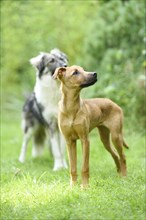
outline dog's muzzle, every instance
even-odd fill
[[[81,84],[80,87],[83,88],[93,85],[97,82],[98,78],[97,80],[97,73],[93,72],[95,73],[90,73],[90,76],[87,81]]]

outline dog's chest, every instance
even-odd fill
[[[46,121],[49,121],[49,118],[52,116],[57,117],[58,109],[59,91],[57,84],[53,82],[53,81],[51,78],[52,83],[52,87],[49,83],[49,86],[45,86],[40,82],[38,81],[35,86],[35,90],[34,88],[36,98],[38,103],[42,106],[42,114]]]
[[[60,115],[59,120],[59,124],[61,129],[63,133],[66,137],[67,138],[77,139],[83,137],[87,132],[88,134],[88,129],[87,120],[88,122],[87,118],[85,118],[83,114],[83,116],[72,118],[74,117],[68,116],[69,117],[62,115]]]

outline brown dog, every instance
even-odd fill
[[[128,147],[123,138],[122,130],[123,120],[123,113],[120,107],[109,99],[102,98],[90,99],[86,99],[82,100],[80,97],[80,92],[82,88],[87,87],[94,84],[97,80],[97,74],[92,72],[88,72],[84,71],[81,67],[77,66],[65,67],[57,68],[54,74],[54,79],[58,78],[61,82],[61,89],[62,95],[61,100],[59,103],[59,126],[65,138],[67,143],[69,160],[70,164],[71,184],[72,185],[76,182],[77,178],[77,166],[76,143],[77,139],[80,139],[82,144],[83,157],[82,164],[82,186],[84,187],[88,185],[89,179],[89,133],[94,127],[98,128],[100,135],[101,140],[103,143],[107,151],[110,153],[114,160],[118,171],[122,176],[126,176],[126,161],[125,156],[123,150],[123,146]],[[113,143],[118,153],[113,149],[110,143],[110,134]]]

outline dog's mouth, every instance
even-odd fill
[[[87,82],[81,84],[80,87],[83,88],[88,87],[95,84],[97,81],[97,77]]]

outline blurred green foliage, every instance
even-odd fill
[[[89,69],[95,69],[99,73],[100,81],[96,85],[95,89],[92,92],[92,96],[109,97],[123,107],[123,108],[127,115],[132,119],[130,123],[138,119],[140,125],[145,125],[145,118],[146,114],[145,109],[146,100],[145,91],[146,87],[141,87],[139,81],[139,76],[144,73],[144,56],[143,52],[144,50],[145,22],[145,1],[141,0],[140,1],[132,0],[125,2],[112,0],[103,5],[99,9],[94,18],[94,22],[91,24],[90,29],[84,43],[84,50],[86,55],[84,61],[81,63]]]
[[[29,63],[29,59],[35,56],[41,51],[48,51],[55,47],[57,47],[64,51],[68,56],[70,65],[75,64],[82,65],[85,69],[98,72],[99,82],[93,87],[85,91],[87,97],[108,97],[117,102],[124,110],[126,115],[131,119],[130,123],[137,122],[144,126],[145,111],[144,106],[144,88],[140,87],[138,80],[139,76],[144,73],[144,56],[142,52],[144,50],[145,24],[145,0],[88,0],[84,1],[80,0],[39,0],[35,1],[31,0],[12,1],[8,0],[1,2],[1,72],[2,94],[5,100],[9,94],[20,94],[23,98],[23,94],[32,90],[35,80],[34,70]]]
[[[97,11],[97,2],[91,1],[85,1],[83,4],[83,1],[64,1],[60,0],[56,1],[47,1],[43,0],[31,1],[11,1],[7,0],[2,2],[1,12],[2,22],[1,21],[2,29],[2,49],[2,76],[4,85],[9,86],[9,80],[12,83],[22,83],[24,80],[24,76],[27,83],[30,83],[30,79],[30,75],[31,69],[34,73],[34,71],[28,62],[31,57],[38,55],[39,51],[50,51],[52,48],[57,47],[64,51],[68,56],[71,64],[75,63],[76,58],[80,56],[80,52],[82,49],[82,41],[84,37],[86,26],[88,26],[92,21],[93,14]]]

